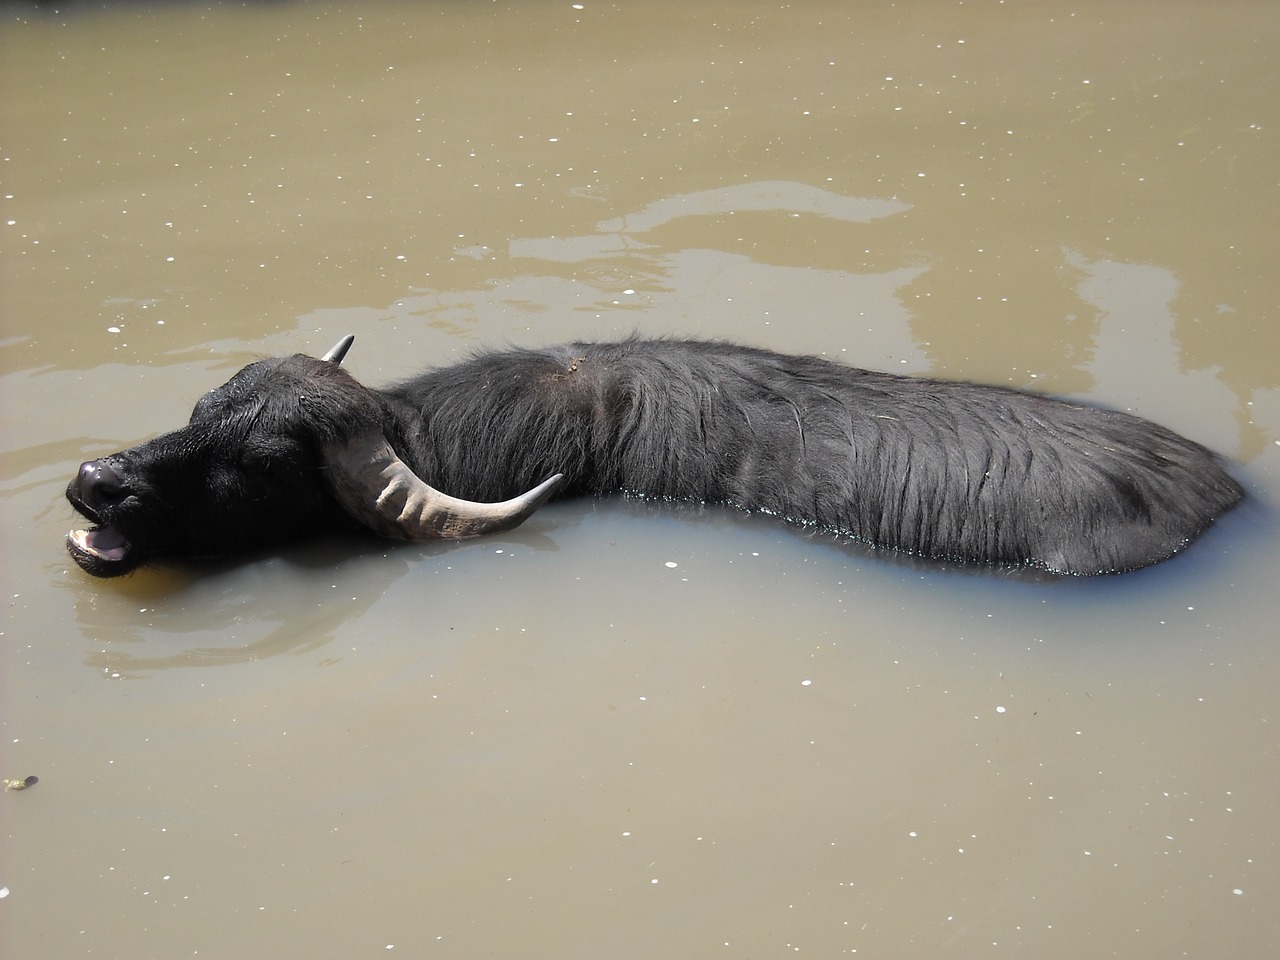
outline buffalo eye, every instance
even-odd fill
[[[241,463],[241,472],[246,479],[252,481],[258,480],[269,481],[278,471],[271,458],[264,456],[246,456]]]
[[[268,482],[277,480],[296,472],[296,462],[284,453],[247,453],[241,460],[240,467],[242,474],[248,479]]]
[[[311,459],[302,445],[290,442],[274,445],[269,449],[247,449],[239,462],[239,471],[248,494],[252,499],[261,499],[287,492],[297,494],[305,486],[312,467]]]

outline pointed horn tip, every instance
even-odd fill
[[[564,473],[555,473],[526,494],[532,501],[540,505],[551,497],[564,479]]]
[[[354,341],[354,335],[348,334],[338,341],[321,359],[326,362],[332,362],[340,365],[351,346]]]

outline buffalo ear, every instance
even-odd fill
[[[326,362],[331,362],[339,366],[354,341],[354,335],[348,334],[336,343],[321,359]]]
[[[453,498],[424,483],[396,454],[382,434],[369,434],[325,445],[323,455],[325,471],[336,499],[353,518],[385,537],[415,541],[469,538],[514,528],[526,519],[553,494],[564,476],[558,473],[521,496],[499,503],[481,503]]]

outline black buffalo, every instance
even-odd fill
[[[339,367],[352,338],[347,337],[322,360],[301,355],[256,361],[198,401],[187,426],[125,451],[83,464],[66,491],[70,502],[96,526],[68,535],[69,553],[91,575],[116,576],[155,556],[217,555],[358,523],[388,537],[416,540],[469,537],[516,526],[550,497],[626,492],[653,498],[726,504],[922,557],[1089,575],[1137,569],[1175,555],[1244,496],[1210,451],[1160,426],[1130,415],[1002,388],[869,372],[822,360],[714,342],[642,339],[489,352],[378,391],[364,387]]]

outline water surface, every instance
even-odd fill
[[[1130,4],[564,3],[514,2],[3,7],[3,340],[3,777],[40,776],[36,788],[4,795],[3,938],[12,957],[247,957],[1267,956],[1280,943],[1275,716],[1280,408],[1275,268],[1278,11],[1265,4]],[[122,581],[93,582],[68,561],[61,540],[74,518],[61,493],[77,464],[181,424],[197,398],[255,356],[324,349],[348,331],[358,336],[347,367],[374,385],[491,345],[639,334],[718,337],[895,371],[973,379],[1086,398],[1161,421],[1229,456],[1252,499],[1183,557],[1139,574],[1091,582],[1042,583],[903,563],[723,510],[613,500],[550,505],[515,533],[461,545],[399,545],[339,536],[225,563],[154,566]]]

